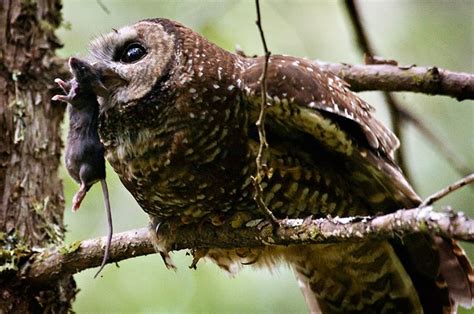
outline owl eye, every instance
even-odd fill
[[[120,59],[121,62],[126,63],[131,63],[135,62],[139,60],[144,56],[146,55],[146,50],[141,44],[137,43],[132,43],[127,46],[124,51]]]

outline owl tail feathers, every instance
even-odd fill
[[[467,308],[472,308],[474,304],[474,272],[471,264],[463,249],[458,244],[455,240],[438,237],[434,237],[434,240],[438,248],[440,259],[440,269],[441,275],[447,285],[450,297],[455,303]]]
[[[149,233],[150,239],[153,245],[156,252],[160,254],[162,258],[165,265],[168,269],[176,271],[178,269],[173,262],[169,253],[170,249],[170,245],[173,241],[169,238],[162,235],[160,235],[160,226],[162,226],[162,222],[155,217],[150,215]]]

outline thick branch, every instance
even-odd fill
[[[474,74],[458,72],[454,72],[434,67],[422,67],[412,66],[406,67],[386,64],[378,65],[353,65],[333,63],[327,63],[316,61],[322,67],[334,73],[349,83],[352,91],[371,91],[375,90],[390,91],[404,91],[421,93],[433,95],[441,95],[453,97],[459,100],[474,99]]]
[[[198,228],[194,225],[186,225],[179,228],[175,233],[174,250],[205,248],[218,248],[229,249],[239,247],[261,247],[265,245],[286,245],[329,243],[393,238],[417,232],[435,234],[450,238],[474,242],[474,221],[461,213],[448,212],[442,213],[434,212],[430,206],[421,209],[401,210],[391,214],[377,217],[338,218],[316,219],[286,219],[281,221],[277,229],[266,221],[252,221],[237,229],[227,224],[220,227],[216,227],[210,224],[203,224]],[[73,274],[88,268],[99,266],[102,260],[105,237],[75,243],[65,248],[57,249],[34,254],[20,272],[22,279],[26,279],[41,283],[63,274],[68,273]],[[130,258],[154,253],[154,249],[148,238],[148,230],[144,228],[125,232],[114,235],[110,250],[109,262],[115,262]]]

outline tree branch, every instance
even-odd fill
[[[387,64],[378,65],[355,65],[332,63],[328,63],[319,61],[315,61],[323,68],[332,72],[349,83],[352,91],[372,91],[376,90],[400,92],[411,92],[422,93],[430,95],[441,95],[453,97],[460,101],[468,99],[474,99],[474,74],[450,71],[434,67],[400,66]]]
[[[395,238],[414,233],[427,233],[465,241],[474,242],[474,221],[462,213],[448,212],[434,212],[431,207],[425,207],[406,210],[401,210],[383,216],[371,217],[338,218],[314,219],[287,219],[281,220],[277,228],[266,221],[258,220],[251,221],[239,228],[235,228],[228,224],[218,227],[208,224],[201,224],[199,228],[194,225],[184,225],[173,232],[175,239],[172,250],[208,248],[217,248],[228,249],[240,247],[250,248],[261,247],[265,245],[287,245],[328,243]],[[19,272],[20,278],[39,283],[46,282],[60,275],[77,273],[85,269],[99,266],[102,260],[103,248],[106,238],[102,237],[74,243],[69,246],[33,254],[26,265]],[[116,262],[133,257],[155,253],[153,246],[149,240],[147,228],[115,234],[111,244],[109,262]]]

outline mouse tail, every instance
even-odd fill
[[[103,193],[104,200],[107,218],[108,231],[106,244],[105,246],[105,250],[102,262],[100,267],[94,277],[95,278],[98,276],[105,266],[109,257],[110,246],[112,238],[113,232],[112,214],[111,211],[109,196],[107,184],[105,178],[100,180],[101,185]]]

